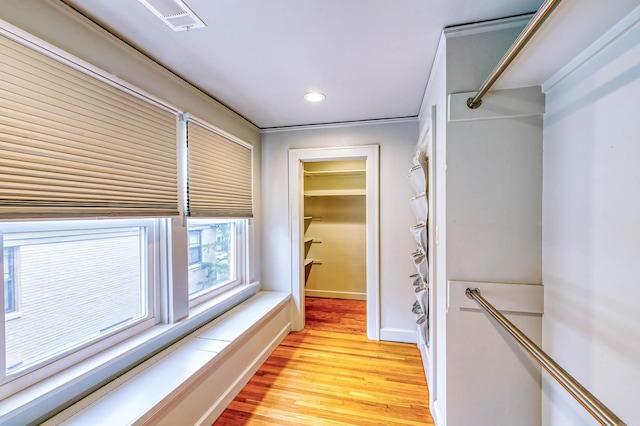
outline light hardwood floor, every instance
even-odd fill
[[[428,406],[429,397],[419,352],[415,345],[409,344],[369,341],[366,336],[365,302],[334,299],[306,298],[307,321],[305,331],[289,334],[213,425],[234,425],[434,425]]]

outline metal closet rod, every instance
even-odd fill
[[[467,288],[465,292],[467,297],[474,300],[492,316],[538,363],[594,417],[601,425],[622,426],[627,425],[583,386],[532,341],[520,330],[480,295],[479,290]]]
[[[557,5],[562,1],[560,0],[546,0],[540,7],[500,61],[482,84],[474,97],[470,97],[467,101],[467,106],[472,109],[478,108],[482,103],[482,99],[495,83],[535,33]]]

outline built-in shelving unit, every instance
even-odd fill
[[[304,191],[304,233],[300,241],[305,260],[302,264],[305,271],[305,294],[314,297],[327,297],[365,299],[366,295],[365,229],[366,225],[365,205],[366,201],[366,160],[362,159],[334,160],[305,162],[303,167]]]
[[[304,171],[305,177],[311,177],[336,176],[365,175],[365,169],[349,169],[347,170],[322,170]]]
[[[303,194],[307,197],[322,196],[362,196],[366,195],[366,189],[324,189],[320,190],[305,190]]]
[[[303,238],[304,250],[304,257],[303,264],[305,272],[305,284],[307,280],[311,271],[311,268],[315,260],[308,258],[308,256],[312,242],[313,244],[314,238],[305,235],[313,218],[312,216],[304,216],[304,230],[305,234]]]
[[[362,196],[366,195],[366,172],[363,164],[355,163],[356,168],[351,162],[347,164],[340,164],[343,162],[318,162],[306,164],[304,173],[305,183],[304,195],[307,197],[319,197],[336,196],[340,197],[349,196]],[[336,167],[345,167],[343,168],[334,168]]]

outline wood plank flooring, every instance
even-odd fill
[[[306,298],[306,330],[288,335],[231,404],[215,422],[214,426],[264,425],[434,425],[428,406],[429,397],[419,352],[415,345],[409,344],[369,341],[366,336],[365,301]]]

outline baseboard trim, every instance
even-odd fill
[[[434,420],[434,424],[437,426],[444,426],[444,421],[443,417],[440,412],[440,408],[438,402],[439,401],[434,401],[432,405],[431,406],[431,411],[432,417]]]
[[[394,328],[380,328],[380,340],[384,341],[388,341],[404,343],[410,343],[417,344],[417,335],[415,330],[411,330]]]
[[[335,291],[325,290],[321,290],[305,289],[305,296],[311,297],[328,298],[348,299],[353,300],[366,300],[366,293],[354,292]]]

